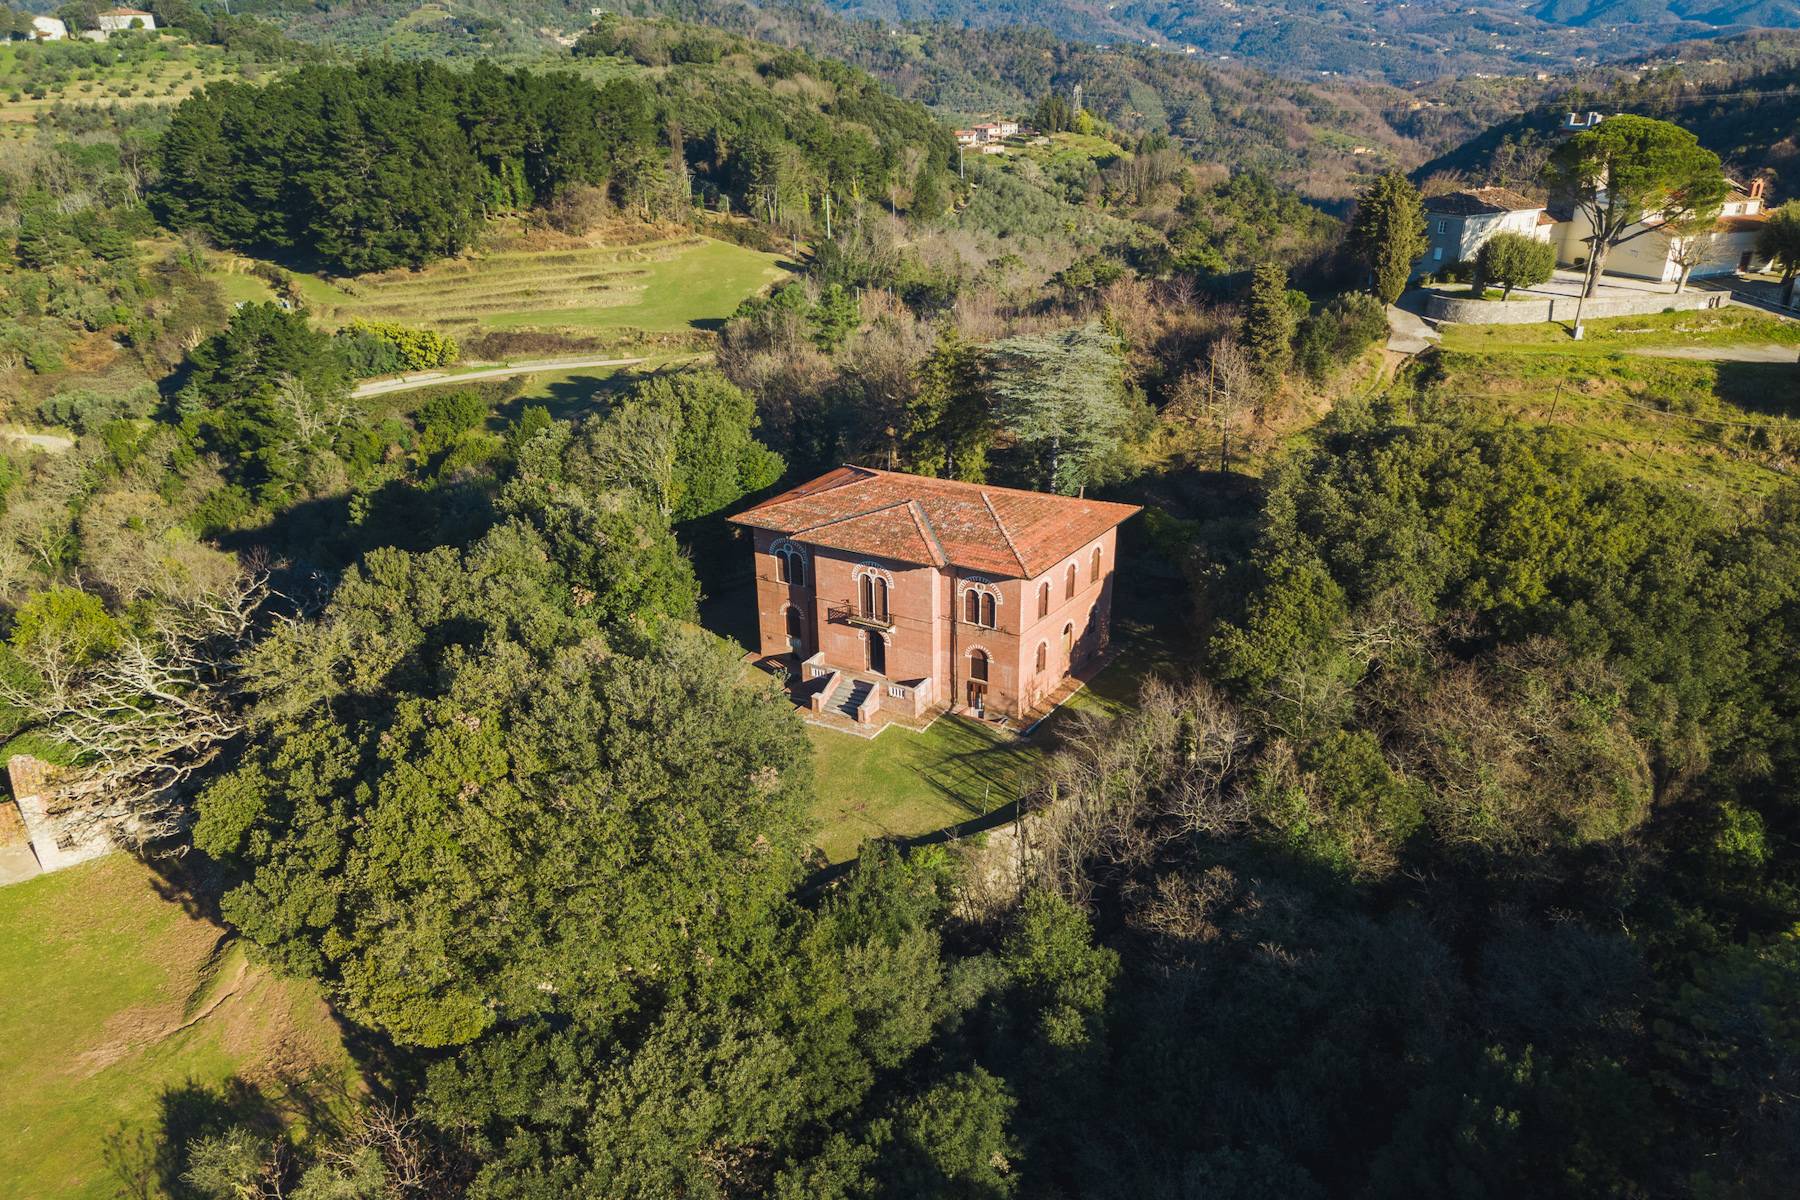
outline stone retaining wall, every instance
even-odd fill
[[[1574,296],[1535,296],[1507,301],[1465,299],[1433,292],[1426,295],[1425,316],[1434,321],[1479,324],[1522,324],[1574,320],[1579,298]],[[1582,308],[1583,319],[1654,314],[1669,310],[1694,310],[1721,307],[1729,300],[1725,293],[1705,291],[1674,294],[1651,293],[1627,297],[1590,298]]]

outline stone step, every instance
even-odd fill
[[[854,680],[839,689],[839,694],[834,694],[833,701],[840,711],[854,719],[872,690],[872,685],[865,681]]]

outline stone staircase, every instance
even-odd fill
[[[825,707],[827,711],[839,713],[855,721],[859,711],[872,689],[872,684],[867,681],[845,678],[840,682],[827,701]]]

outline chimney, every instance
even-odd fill
[[[1760,199],[1764,196],[1765,182],[1763,179],[1755,179],[1750,182],[1748,190],[1748,196],[1752,199]]]

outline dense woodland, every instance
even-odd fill
[[[1432,356],[1382,374],[1385,308],[1423,244],[1416,187],[1397,173],[1366,187],[1349,223],[1323,213],[1226,137],[1084,111],[1077,140],[957,170],[948,126],[853,66],[749,40],[741,27],[611,17],[536,66],[345,60],[275,42],[279,78],[212,86],[172,109],[55,109],[1,166],[0,404],[9,423],[70,433],[66,451],[0,451],[0,739],[105,784],[95,821],[135,820],[135,847],[281,972],[316,981],[348,1028],[372,1096],[365,1112],[292,1143],[277,1114],[248,1106],[167,1131],[165,1191],[196,1198],[623,1197],[1780,1197],[1800,1167],[1800,681],[1800,497],[1791,482],[1720,505],[1536,424],[1488,419],[1446,385]],[[867,844],[850,870],[823,874],[810,848],[814,756],[793,708],[696,619],[722,563],[741,556],[720,518],[774,487],[840,461],[1145,502],[1127,550],[1171,602],[1160,634],[1174,660],[1124,715],[1071,722],[1019,796],[1034,849],[1015,877],[967,846]],[[485,384],[358,399],[356,379],[455,361],[464,349],[421,328],[316,321],[292,272],[424,264],[516,227],[585,230],[620,216],[794,251],[796,275],[745,302],[712,338],[712,362],[647,373],[571,417]],[[206,267],[216,245],[262,252],[281,302],[228,305]]]

